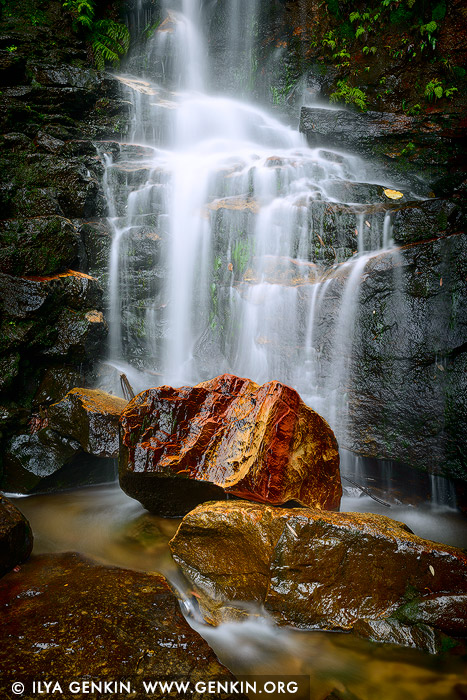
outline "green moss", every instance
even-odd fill
[[[248,263],[254,254],[254,242],[244,238],[239,238],[236,243],[232,251],[232,260],[234,264],[236,272],[241,275],[246,271]]]

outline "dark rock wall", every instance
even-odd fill
[[[465,480],[467,476],[466,430],[467,362],[467,300],[465,289],[467,266],[467,240],[464,232],[403,246],[397,255],[383,255],[372,259],[366,268],[360,291],[360,309],[353,363],[353,381],[349,391],[351,425],[347,447],[360,454],[391,458],[427,471]]]
[[[93,364],[106,349],[107,324],[103,315],[103,282],[87,275],[96,245],[91,223],[106,216],[106,204],[102,186],[103,162],[93,141],[118,137],[125,131],[129,108],[121,99],[118,83],[111,75],[93,69],[87,45],[60,2],[22,1],[2,3],[0,34],[0,168],[2,173],[0,187],[0,397],[2,453],[7,452],[1,484],[11,490],[27,491],[35,487],[44,475],[35,463],[51,458],[55,471],[71,460],[77,451],[47,427],[47,406],[58,400],[71,388],[91,380]]]
[[[405,198],[390,206],[394,242],[401,247],[398,254],[383,254],[367,263],[361,285],[355,342],[353,349],[351,380],[344,390],[349,395],[350,425],[344,447],[370,457],[390,458],[429,472],[467,480],[466,416],[467,322],[467,260],[465,170],[451,163],[465,136],[459,125],[450,130],[452,115],[410,117],[399,112],[370,112],[360,114],[346,110],[329,111],[320,108],[302,107],[300,126],[311,145],[321,142],[358,153],[385,168],[399,168],[401,180],[417,189],[416,181],[432,188],[426,201],[405,202]],[[409,160],[402,153],[407,140],[413,144]]]

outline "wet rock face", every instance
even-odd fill
[[[32,317],[36,312],[49,312],[53,306],[60,303],[65,306],[78,310],[85,309],[101,309],[103,293],[101,287],[96,279],[80,272],[69,270],[55,275],[30,276],[16,277],[0,273],[0,280],[1,306],[3,313],[11,318],[24,319]]]
[[[422,623],[451,634],[467,624],[467,607],[461,607],[467,596],[467,555],[463,551],[424,540],[416,536],[403,524],[382,516],[368,514],[319,512],[311,509],[288,510],[243,502],[211,503],[200,506],[185,517],[170,545],[174,557],[195,589],[203,614],[212,622],[243,617],[245,603],[251,601],[264,606],[280,624],[291,624],[301,628],[350,629],[357,625],[371,623],[373,638],[378,638],[375,623],[384,620],[400,631],[400,623]],[[455,610],[455,616],[446,615],[448,609]]]
[[[345,109],[336,109],[331,112],[324,108],[302,106],[300,116],[300,131],[304,133],[311,146],[322,145],[347,149],[371,158],[381,158],[403,172],[407,172],[407,166],[414,171],[426,169],[423,174],[434,187],[439,179],[448,175],[453,163],[463,150],[463,123],[461,113],[431,112],[412,117],[400,111],[389,112],[369,111],[362,114]]]
[[[0,221],[0,230],[2,241],[0,252],[0,271],[12,275],[32,275],[36,274],[45,275],[54,273],[72,265],[78,257],[79,237],[76,230],[71,221],[59,216],[47,216],[38,218],[22,218]]]
[[[9,3],[2,15],[2,47],[0,51],[0,83],[2,91],[2,110],[0,116],[0,289],[0,403],[10,414],[15,410],[44,413],[49,404],[60,399],[72,386],[80,386],[93,380],[93,364],[104,351],[107,327],[102,311],[102,289],[98,281],[86,275],[89,265],[82,227],[85,221],[104,218],[107,213],[102,185],[103,159],[93,141],[102,138],[118,138],[125,131],[129,105],[120,99],[120,82],[110,75],[92,68],[84,41],[76,37],[71,14],[59,3],[19,3]],[[10,420],[2,425],[0,453],[11,446],[11,440],[19,436],[30,442],[23,419],[20,424]],[[94,270],[100,277],[107,263],[105,252]],[[11,471],[0,478],[15,490]],[[23,449],[22,464],[31,464]],[[105,274],[100,281],[106,285]],[[64,472],[61,466],[55,474]]]
[[[86,452],[101,457],[117,457],[119,448],[119,433],[118,422],[121,414],[128,402],[99,390],[79,388],[74,388],[60,401],[50,406],[48,410],[49,426],[61,434],[76,439]]]
[[[197,503],[229,494],[262,502],[281,503],[294,499],[319,508],[338,508],[341,492],[337,443],[326,421],[304,404],[294,390],[275,381],[259,386],[250,380],[226,374],[196,386],[177,389],[164,386],[143,392],[130,402],[121,417],[120,484],[126,492],[139,500],[148,510],[174,516],[183,514]]]
[[[461,233],[403,246],[399,252],[387,252],[375,257],[366,265],[360,289],[360,306],[354,346],[353,378],[348,388],[351,425],[342,446],[370,457],[388,457],[432,473],[441,473],[452,478],[467,480],[467,468],[464,451],[467,409],[467,360],[465,340],[467,336],[467,299],[465,293],[465,278],[467,271],[467,236]],[[398,230],[411,235],[409,227]],[[407,218],[416,216],[407,210]]]
[[[177,599],[161,576],[94,564],[76,554],[34,556],[17,574],[13,572],[0,582],[0,605],[2,612],[3,631],[0,655],[2,668],[14,670],[17,682],[23,673],[27,699],[33,697],[30,679],[40,680],[55,677],[53,669],[59,669],[60,679],[73,680],[90,677],[98,681],[128,679],[136,692],[133,696],[137,700],[147,697],[140,680],[149,678],[197,682],[215,678],[226,681],[236,680],[219,662],[207,644],[187,623],[181,613]],[[234,698],[231,693],[212,695],[215,700]],[[193,698],[201,700],[202,694],[195,692]],[[235,699],[246,700],[243,696],[235,694]]]
[[[27,520],[17,508],[5,496],[0,496],[0,576],[2,576],[18,564],[22,564],[29,556],[32,550],[33,544],[33,537],[31,529]]]
[[[27,493],[34,490],[43,480],[61,469],[81,450],[79,444],[74,440],[62,436],[47,427],[33,434],[22,434],[14,436],[7,447],[4,460],[4,472],[3,487],[8,491],[19,493]]]
[[[7,408],[12,400],[17,408],[25,404],[26,412],[38,411],[44,419],[48,404],[58,400],[72,387],[83,383],[82,373],[89,369],[93,359],[99,355],[104,344],[107,332],[107,325],[100,309],[102,305],[102,289],[97,280],[84,273],[69,270],[58,274],[18,276],[0,273],[0,357],[2,404]],[[2,438],[11,439],[6,447],[8,455],[2,485],[13,491],[26,492],[35,487],[43,477],[62,468],[76,451],[64,451],[58,435],[51,436],[25,434],[25,425],[8,420]],[[44,470],[52,470],[46,475],[42,474]]]
[[[393,216],[392,221],[394,228],[394,241],[398,244],[405,244],[442,237],[448,233],[462,231],[465,221],[461,208],[453,201],[441,199],[436,199],[412,204],[397,211]]]

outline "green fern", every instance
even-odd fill
[[[337,90],[329,95],[330,102],[339,102],[343,101],[347,104],[353,104],[363,111],[368,109],[366,97],[363,91],[358,88],[352,87],[347,84],[345,80],[341,80],[337,82]]]
[[[73,18],[73,26],[76,30],[80,25],[83,29],[87,40],[90,44],[95,66],[100,70],[104,69],[106,62],[116,66],[121,58],[128,50],[130,42],[130,36],[128,28],[123,24],[110,19],[95,20],[95,0],[62,0],[63,8],[70,12]]]
[[[93,23],[91,36],[89,38],[91,44],[94,61],[97,68],[102,70],[107,62],[115,66],[119,63],[120,57],[125,54],[128,50],[130,42],[130,36],[128,28],[124,24],[108,19],[103,19]]]
[[[81,25],[89,30],[93,24],[93,20],[95,9],[93,0],[62,0],[63,7],[71,13],[73,17],[73,23],[75,30],[78,25]]]

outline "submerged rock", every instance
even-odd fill
[[[0,576],[2,576],[18,564],[22,564],[29,556],[32,550],[33,542],[33,536],[29,523],[16,506],[3,496],[0,495]]]
[[[212,623],[243,617],[248,601],[263,606],[279,624],[289,624],[302,628],[339,629],[350,630],[357,626],[362,634],[367,624],[367,636],[378,639],[378,625],[385,620],[380,639],[405,644],[410,636],[412,644],[433,650],[433,629],[451,634],[467,626],[467,554],[461,550],[428,541],[415,536],[404,524],[377,514],[335,513],[306,509],[289,510],[241,501],[232,503],[211,503],[200,506],[185,517],[170,545],[174,558],[195,590],[202,613]],[[403,633],[405,626],[418,623],[428,626],[408,635]],[[399,632],[391,636],[388,631],[391,626]]]
[[[0,582],[0,604],[3,626],[0,661],[6,675],[25,684],[25,698],[34,697],[31,680],[54,679],[65,682],[84,679],[99,681],[130,681],[136,700],[148,697],[141,681],[149,679],[190,681],[193,689],[196,682],[217,679],[227,682],[235,680],[228,670],[220,664],[213,652],[201,636],[190,627],[181,613],[177,599],[162,576],[98,565],[74,553],[36,556],[17,573],[11,573]],[[215,693],[209,696],[215,699],[246,700],[245,696],[234,693]],[[203,693],[195,691],[190,697],[201,700]],[[150,697],[168,697],[156,692]],[[117,690],[118,698],[125,695]]]
[[[141,502],[150,511],[169,516],[183,515],[202,501],[222,498],[229,494],[261,502],[279,504],[294,498],[318,508],[338,508],[341,492],[337,443],[327,422],[302,402],[296,391],[276,381],[260,386],[247,379],[226,374],[195,386],[176,389],[166,386],[145,390],[130,402],[121,417],[120,483],[124,491]]]
[[[117,457],[119,449],[119,431],[118,420],[128,401],[96,389],[73,388],[57,403],[50,406],[48,410],[49,426],[62,435],[76,439],[86,452],[101,457]]]

